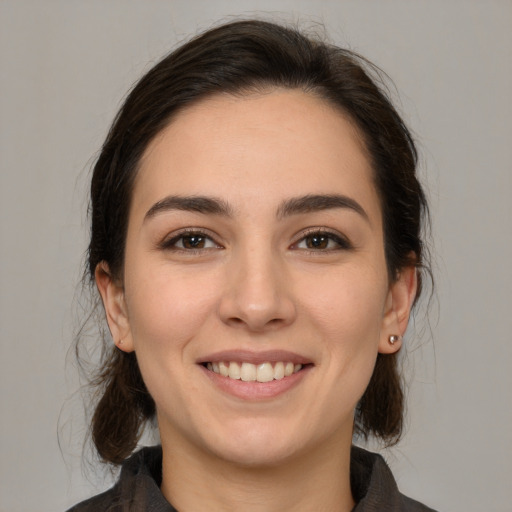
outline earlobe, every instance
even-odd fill
[[[123,286],[114,279],[111,274],[107,263],[103,261],[96,266],[95,273],[95,277],[96,285],[101,296],[105,312],[108,325],[114,342],[118,348],[126,352],[132,352],[134,349],[124,295],[124,291]]]
[[[417,269],[413,266],[409,266],[401,270],[398,277],[390,286],[387,299],[381,332],[381,338],[379,342],[379,352],[385,354],[396,353],[402,346],[403,335],[406,331],[412,306],[416,297],[417,285]]]

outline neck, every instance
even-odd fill
[[[350,512],[354,505],[350,487],[350,442],[340,446],[340,442],[330,441],[312,451],[279,464],[266,467],[253,467],[241,466],[222,459],[212,454],[205,455],[196,448],[191,449],[178,442],[167,444],[162,437],[163,458],[162,479],[162,491],[167,500],[181,512],[193,512],[204,509],[207,502],[209,510],[228,512],[243,510],[247,512],[279,512],[295,510],[314,510],[320,512]]]

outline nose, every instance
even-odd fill
[[[277,329],[292,324],[296,317],[296,306],[292,296],[291,284],[286,272],[278,257],[272,255],[270,251],[265,254],[261,250],[250,252],[232,262],[226,270],[228,275],[226,279],[227,285],[220,302],[219,314],[223,322],[233,327],[244,328],[252,332],[261,332]]]

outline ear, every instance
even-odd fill
[[[98,290],[102,298],[108,325],[115,344],[118,348],[126,352],[131,352],[134,350],[129,321],[124,294],[124,289],[122,284],[113,279],[107,263],[103,261],[96,266],[95,273],[95,279]]]
[[[403,335],[406,331],[412,306],[416,295],[417,285],[417,269],[412,265],[401,270],[396,280],[391,283],[389,289],[387,297],[378,349],[379,353],[388,354],[397,352],[401,348]],[[390,342],[390,335],[399,336],[398,340],[393,343]]]

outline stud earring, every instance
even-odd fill
[[[402,337],[403,336],[397,335],[390,335],[388,340],[391,345],[394,345],[395,342],[400,341],[401,341]]]

